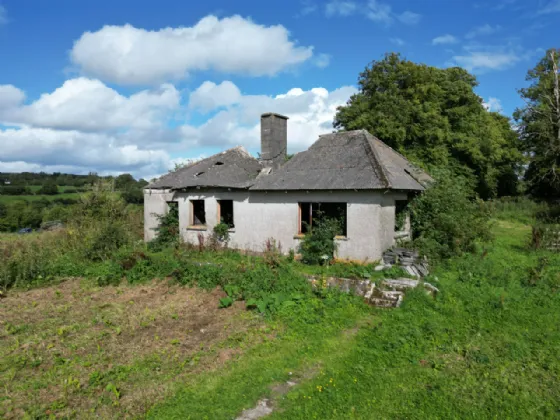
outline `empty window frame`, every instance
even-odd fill
[[[228,225],[229,228],[235,228],[234,221],[234,209],[233,200],[218,200],[218,218],[219,222]]]
[[[397,232],[406,230],[408,227],[408,219],[409,215],[408,208],[408,200],[395,200],[395,230]]]
[[[347,203],[315,202],[303,202],[299,204],[299,234],[305,234],[310,232],[314,224],[325,218],[338,220],[339,224],[339,230],[337,233],[338,236],[347,236]]]
[[[196,226],[205,226],[206,224],[205,204],[204,200],[190,200],[191,206],[191,225]]]

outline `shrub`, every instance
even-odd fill
[[[143,192],[141,189],[137,188],[129,188],[121,193],[122,198],[124,199],[126,203],[131,204],[143,204],[144,196]]]
[[[178,244],[180,240],[179,229],[179,219],[178,206],[174,205],[170,205],[167,213],[162,215],[155,215],[158,219],[159,223],[157,228],[155,228],[157,234],[156,238],[149,242],[149,248],[152,250],[160,250],[165,247]]]
[[[490,210],[481,201],[477,200],[467,180],[459,176],[454,176],[445,170],[436,175],[436,181],[422,194],[416,197],[410,204],[411,220],[414,237],[414,245],[420,249],[425,254],[436,260],[472,251],[477,240],[485,240],[491,239],[490,228]]]
[[[85,244],[84,249],[84,256],[88,259],[94,261],[100,261],[109,258],[121,247],[129,243],[129,232],[124,224],[119,221],[105,221],[98,227],[93,228],[88,231],[83,240]]]
[[[54,195],[58,194],[58,188],[56,184],[52,183],[45,183],[37,192],[38,195]]]
[[[227,245],[230,239],[229,231],[229,227],[227,224],[223,223],[218,223],[220,224],[215,225],[213,229],[212,239],[214,243],[219,244],[220,244],[227,247]]]
[[[302,261],[308,264],[322,264],[334,258],[334,254],[337,248],[334,238],[340,230],[340,222],[335,219],[323,217],[318,217],[316,222],[313,226],[310,233],[306,234],[299,248],[302,257]]]

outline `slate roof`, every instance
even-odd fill
[[[270,175],[258,177],[251,190],[323,190],[370,189],[424,190],[425,186],[431,179],[427,174],[411,165],[404,157],[364,130],[357,130],[323,135],[306,151],[297,154],[280,168]]]
[[[365,130],[357,130],[323,135],[306,151],[298,153],[278,169],[272,171],[268,168],[264,169],[262,164],[248,153],[243,147],[239,146],[194,163],[175,172],[165,175],[145,188],[161,188],[178,189],[194,187],[215,187],[260,190],[324,190],[369,189],[424,190],[427,182],[431,181],[429,175],[412,165],[408,160]]]
[[[242,146],[238,146],[189,165],[178,170],[172,173],[166,174],[144,188],[162,189],[161,188],[177,189],[193,187],[214,187],[237,188],[247,188],[254,183],[256,177],[262,168],[261,163],[247,152]]]

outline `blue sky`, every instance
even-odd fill
[[[341,1],[288,0],[280,2],[245,1],[115,0],[0,0],[0,171],[32,170],[113,173],[131,172],[136,176],[150,177],[165,172],[177,160],[201,157],[241,143],[254,153],[258,152],[259,114],[272,110],[289,116],[289,148],[293,153],[309,146],[320,133],[328,132],[337,105],[343,104],[356,89],[357,76],[368,63],[392,51],[401,52],[407,59],[440,67],[459,65],[474,73],[480,82],[477,92],[492,109],[509,116],[521,103],[516,90],[525,85],[525,75],[549,47],[559,47],[560,0],[428,1],[381,0]]]

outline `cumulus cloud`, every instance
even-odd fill
[[[218,85],[210,81],[206,81],[190,94],[189,108],[197,109],[206,112],[225,106],[233,105],[233,104],[238,103],[241,98],[241,92],[235,84],[229,81],[224,81]]]
[[[137,128],[150,128],[158,124],[171,111],[179,107],[180,95],[173,85],[165,84],[154,90],[144,90],[127,97],[104,85],[101,81],[84,78],[70,79],[53,92],[44,94],[37,100],[29,105],[21,105],[24,96],[22,92],[12,86],[0,86],[0,119],[12,123],[27,124],[40,127],[97,131],[102,130],[132,127]],[[7,101],[12,107],[3,106],[5,99],[3,90],[8,90]]]
[[[211,15],[202,19],[192,27],[166,28],[156,31],[150,31],[129,25],[121,26],[106,26],[95,32],[85,32],[75,43],[71,51],[71,59],[85,74],[94,76],[102,80],[123,84],[151,84],[173,79],[185,78],[189,72],[209,70],[255,76],[270,76],[310,59],[313,54],[313,46],[299,46],[291,40],[288,30],[282,25],[267,26],[261,25],[237,15],[221,19]]]
[[[19,105],[23,102],[25,98],[25,94],[23,91],[12,85],[0,85],[0,113],[4,109],[9,109]]]
[[[63,167],[65,172],[84,173],[91,171],[102,173],[118,173],[129,172],[138,177],[149,177],[166,172],[179,159],[197,158],[206,150],[219,150],[241,144],[257,152],[260,144],[260,115],[265,112],[277,112],[289,116],[289,147],[291,151],[303,150],[316,140],[319,134],[331,131],[336,108],[346,102],[357,89],[349,86],[330,91],[323,88],[304,89],[294,88],[278,95],[243,95],[238,87],[230,81],[214,82],[206,81],[191,93],[186,104],[182,106],[180,94],[169,84],[154,90],[146,90],[127,96],[122,95],[97,80],[79,78],[70,80],[54,92],[45,94],[28,105],[24,105],[24,93],[13,86],[0,86],[0,124],[9,114],[17,126],[0,128],[0,142],[2,146],[0,169],[53,171]],[[201,124],[196,124],[188,119],[187,108],[212,114],[212,118]],[[174,117],[169,125],[170,116]]]
[[[350,96],[356,92],[356,88],[349,86],[345,86],[330,92],[323,88],[315,88],[305,91],[300,88],[294,88],[285,93],[274,96],[260,95],[249,95],[241,96],[236,104],[220,111],[205,123],[199,126],[186,125],[182,127],[183,136],[190,145],[218,146],[224,148],[240,144],[252,148],[258,148],[260,141],[260,115],[264,112],[275,112],[288,116],[288,131],[289,147],[291,151],[299,151],[304,149],[314,142],[320,134],[332,131],[332,123],[337,107],[346,103]],[[209,91],[209,96],[213,98],[213,93]]]
[[[400,38],[390,38],[390,42],[398,46],[402,46],[405,45],[405,41]]]
[[[0,130],[0,142],[3,146],[2,153],[2,165],[6,166],[11,163],[34,165],[41,167],[48,167],[61,166],[77,168],[82,168],[81,172],[86,172],[90,170],[109,172],[129,172],[137,174],[160,172],[168,167],[170,159],[168,154],[162,150],[142,150],[136,145],[127,145],[119,146],[115,137],[104,134],[39,128],[23,127]]]
[[[457,38],[455,36],[448,34],[444,34],[446,35],[439,36],[433,39],[432,41],[432,45],[439,45],[454,44],[458,42]]]

